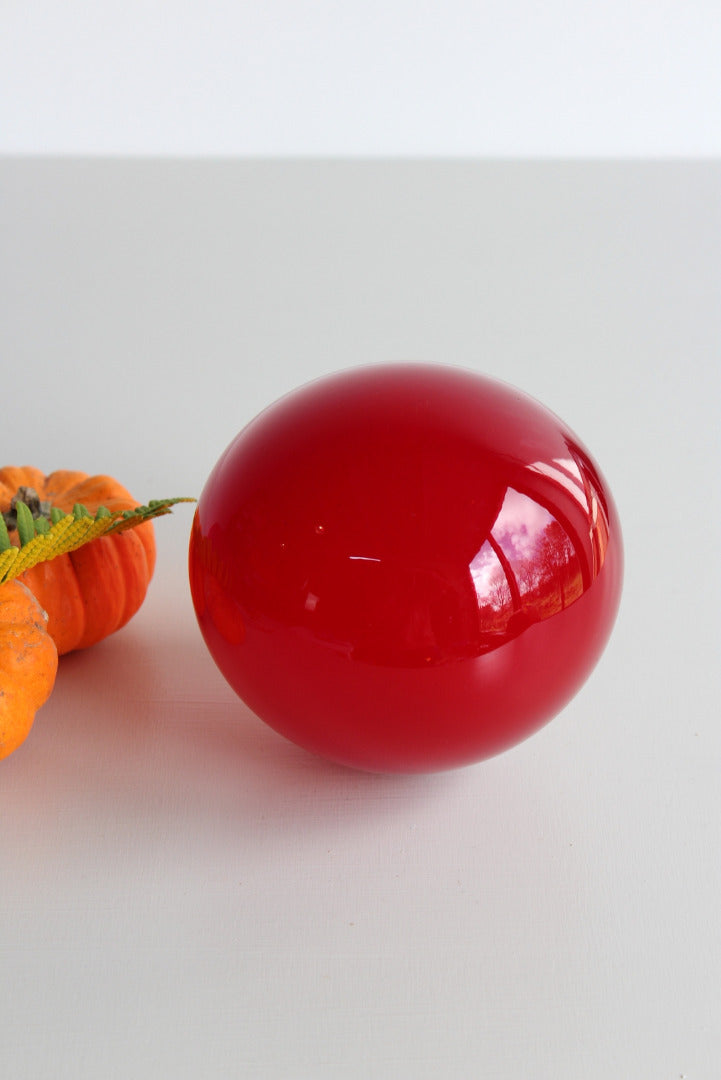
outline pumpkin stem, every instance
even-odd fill
[[[1,515],[8,530],[16,529],[18,525],[18,503],[27,508],[30,512],[32,519],[49,518],[51,511],[51,503],[46,500],[41,500],[37,491],[29,486],[20,486],[10,502],[10,509]]]

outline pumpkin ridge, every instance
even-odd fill
[[[80,471],[70,470],[56,470],[44,477],[44,489],[45,497],[53,501],[56,496],[62,497],[67,491],[79,486],[88,478],[88,474]]]
[[[156,563],[157,549],[155,540],[154,529],[152,521],[142,523],[130,532],[142,545],[145,556],[147,569],[148,583],[152,580]]]
[[[137,534],[139,530],[133,530],[115,535],[111,534],[109,538],[113,543],[115,552],[121,563],[121,577],[125,591],[125,600],[116,629],[121,629],[140,608],[144,600],[151,577],[145,546],[142,540]]]
[[[76,649],[85,632],[86,622],[85,602],[78,577],[70,555],[63,555],[54,559],[37,564],[21,574],[18,580],[25,583],[48,613],[48,631],[55,642],[60,656]]]
[[[0,486],[4,489],[0,495],[0,507],[7,500],[7,504],[20,486],[34,487],[38,490],[44,488],[45,476],[40,470],[32,466],[6,466],[0,468]]]
[[[75,647],[80,649],[89,647],[117,630],[125,603],[125,584],[119,560],[115,552],[115,544],[110,536],[104,536],[68,554],[77,577],[85,614],[84,631]]]
[[[122,509],[131,508],[137,504],[127,489],[111,477],[104,475],[91,477],[85,474],[66,474],[70,476],[79,476],[78,482],[60,485],[60,481],[47,487],[47,496],[60,508],[70,512],[75,503],[80,503],[86,506],[91,513],[95,513],[100,505],[106,505],[110,509]],[[109,506],[108,502],[115,503],[115,507]]]

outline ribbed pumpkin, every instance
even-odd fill
[[[20,577],[48,614],[48,631],[61,655],[72,650],[88,647],[124,626],[142,604],[155,566],[156,548],[152,521],[146,521],[132,529],[97,538],[83,547],[28,569]],[[79,471],[59,470],[46,475],[35,467],[0,467],[0,513],[10,513],[12,499],[19,494],[27,502],[27,489],[37,493],[44,514],[48,504],[70,514],[76,504],[82,504],[93,516],[101,506],[112,512],[133,508],[138,504],[126,489],[113,478],[104,475],[92,476]]]
[[[0,585],[0,759],[8,756],[25,740],[32,726],[36,712],[49,696],[54,686],[58,663],[57,649],[47,630],[47,618],[39,603],[26,586],[17,579]]]

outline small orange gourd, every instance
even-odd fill
[[[132,529],[97,538],[77,550],[40,563],[24,572],[21,577],[48,615],[48,631],[55,642],[59,654],[90,646],[124,626],[142,605],[155,566],[156,552],[153,524],[148,520]],[[34,517],[49,516],[51,507],[69,514],[80,503],[92,516],[103,506],[111,513],[132,509],[137,504],[125,487],[107,475],[91,476],[79,471],[61,470],[45,475],[36,467],[0,467],[0,512],[7,518],[12,512],[12,501],[19,498],[31,508]],[[18,542],[11,532],[12,543]]]
[[[143,601],[154,565],[155,547],[151,519],[167,513],[175,503],[194,500],[168,498],[137,507],[125,489],[110,477],[90,477],[82,473],[58,472],[46,477],[35,469],[0,468],[0,758],[6,757],[26,739],[37,710],[48,697],[54,684],[59,653],[90,645],[125,624]]]
[[[0,759],[9,755],[25,740],[32,726],[36,712],[49,696],[54,685],[58,663],[56,646],[47,630],[47,617],[37,600],[22,582],[15,580],[0,585]]]

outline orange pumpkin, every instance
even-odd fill
[[[46,627],[47,616],[30,590],[17,579],[0,585],[0,759],[9,755],[25,740],[32,726],[36,712],[49,696],[54,685],[58,663],[57,649]]]
[[[28,569],[20,577],[48,614],[48,631],[61,655],[75,649],[88,647],[125,625],[142,604],[155,566],[156,548],[152,521],[145,521],[135,528],[96,538],[83,547]],[[19,495],[27,503],[34,502],[35,513],[47,516],[50,504],[69,514],[79,502],[94,516],[101,505],[111,512],[132,509],[138,503],[123,486],[109,476],[90,476],[83,472],[60,470],[47,475],[32,467],[0,467],[0,513],[10,515],[12,499]],[[28,489],[38,496],[28,495]]]

